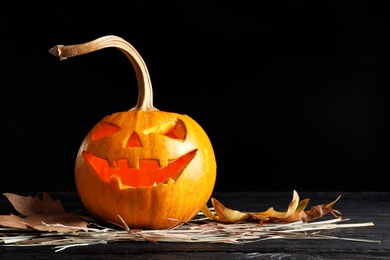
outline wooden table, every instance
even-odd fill
[[[315,205],[326,204],[334,200],[341,194],[340,200],[334,205],[334,209],[339,210],[344,219],[348,219],[347,223],[366,223],[371,222],[375,225],[369,226],[337,229],[329,233],[335,236],[346,238],[374,240],[379,242],[362,242],[332,239],[279,239],[267,240],[242,244],[213,243],[165,242],[153,243],[145,241],[110,242],[106,244],[93,245],[70,248],[56,253],[52,246],[0,246],[0,259],[68,259],[164,259],[280,259],[390,259],[390,192],[326,192],[298,191],[301,199],[310,198],[308,208]],[[292,197],[292,192],[284,191],[282,192],[215,192],[212,196],[230,208],[247,211],[263,211],[271,207],[281,211],[285,210]],[[52,197],[60,200],[68,212],[84,209],[76,193],[49,193]],[[0,200],[0,214],[4,215],[14,211],[8,200],[3,196]],[[321,220],[335,218],[330,214],[326,214]],[[27,195],[35,195],[40,193],[19,193]]]

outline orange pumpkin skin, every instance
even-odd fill
[[[106,117],[95,125],[84,139],[77,154],[75,168],[75,179],[78,193],[86,209],[97,219],[123,225],[121,217],[130,228],[159,229],[175,227],[193,218],[208,201],[212,193],[216,179],[216,162],[214,152],[208,136],[199,124],[186,115],[155,110],[131,110],[124,112],[118,112]]]

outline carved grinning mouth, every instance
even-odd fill
[[[112,167],[109,166],[107,160],[93,155],[87,152],[83,151],[83,157],[93,169],[105,182],[109,183],[112,177],[119,179],[122,184],[135,187],[144,186],[150,186],[162,183],[166,183],[170,180],[176,181],[184,170],[194,157],[196,155],[197,149],[195,149],[170,162],[166,167],[160,167],[157,159],[139,159],[139,168],[135,168],[129,167],[127,159],[119,159],[115,161],[116,166]]]

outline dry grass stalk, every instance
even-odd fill
[[[174,229],[162,230],[132,230],[128,227],[123,229],[116,229],[105,227],[92,223],[93,228],[65,227],[68,228],[80,229],[81,231],[68,233],[52,232],[41,232],[41,231],[12,228],[0,228],[1,237],[0,242],[5,245],[32,246],[45,246],[49,245],[53,246],[56,252],[64,250],[71,247],[92,245],[97,244],[105,244],[111,242],[137,242],[146,241],[155,243],[162,242],[222,243],[241,244],[257,242],[272,239],[333,239],[364,242],[381,242],[374,240],[369,240],[354,238],[346,238],[329,235],[332,230],[339,230],[343,228],[352,228],[373,226],[373,222],[361,223],[340,223],[350,219],[333,219],[320,221],[306,222],[299,221],[291,223],[287,223],[277,224],[273,223],[261,225],[257,222],[251,221],[246,221],[241,223],[225,224],[205,219],[198,218]]]

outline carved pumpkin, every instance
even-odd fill
[[[208,201],[213,191],[216,179],[216,162],[212,145],[206,133],[198,123],[186,115],[161,111],[153,107],[152,88],[149,75],[146,66],[141,57],[131,44],[116,36],[105,36],[89,42],[70,46],[58,45],[50,49],[50,53],[63,59],[87,53],[108,47],[115,47],[119,49],[128,57],[136,72],[139,92],[138,99],[136,106],[124,112],[118,112],[105,117],[92,128],[83,141],[76,157],[75,170],[75,180],[78,193],[82,202],[91,215],[102,221],[111,222],[123,225],[122,220],[131,228],[158,229],[175,227],[193,218]]]

